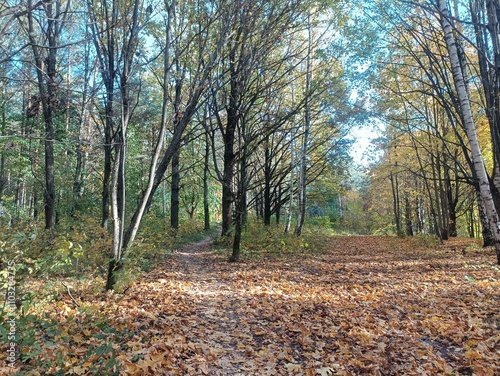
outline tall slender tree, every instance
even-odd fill
[[[56,114],[59,110],[60,103],[58,81],[58,54],[61,50],[60,41],[70,10],[70,2],[55,1],[35,3],[31,0],[27,0],[27,11],[18,17],[20,25],[26,32],[33,55],[39,94],[37,98],[41,104],[44,123],[45,176],[44,195],[45,229],[54,230],[56,223],[56,201],[54,145],[55,141],[54,123]]]
[[[455,86],[460,104],[461,114],[464,122],[464,126],[470,146],[472,157],[474,170],[478,181],[479,189],[493,233],[498,264],[500,264],[500,231],[498,214],[495,207],[488,177],[485,167],[484,162],[479,144],[472,112],[469,94],[468,94],[461,64],[451,21],[446,2],[443,0],[437,0],[437,7],[440,17],[440,22],[443,29]]]

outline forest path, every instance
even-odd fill
[[[169,286],[166,291],[171,290],[176,296],[172,298],[180,312],[166,316],[181,334],[174,335],[177,343],[171,343],[173,350],[190,353],[189,359],[179,362],[170,369],[162,370],[168,375],[229,375],[233,376],[248,375],[251,370],[246,364],[249,358],[242,351],[251,337],[240,329],[242,322],[248,320],[244,301],[238,292],[238,286],[231,277],[231,272],[238,267],[227,262],[227,256],[218,253],[212,249],[213,239],[210,235],[202,240],[185,246],[173,253],[172,258],[153,273],[148,274],[148,279],[154,279]],[[256,374],[262,374],[257,369],[253,369]]]
[[[191,374],[228,375],[245,375],[241,371],[241,366],[245,359],[237,356],[237,350],[239,333],[237,329],[241,316],[238,310],[239,302],[235,300],[233,291],[235,287],[231,282],[227,272],[224,272],[224,260],[216,255],[212,247],[213,240],[211,236],[206,236],[203,240],[185,246],[175,252],[172,267],[183,274],[184,281],[189,287],[189,294],[193,296],[196,315],[196,321],[186,336],[187,341],[196,345],[197,340],[202,337],[207,343],[200,344],[197,350],[215,363],[200,363],[190,366],[186,364],[184,370]]]
[[[321,253],[295,254],[247,259],[240,263],[229,263],[227,253],[212,249],[209,238],[176,251],[171,258],[143,276],[119,304],[120,314],[116,320],[131,319],[141,341],[128,341],[120,356],[125,375],[212,375],[216,376],[263,375],[329,375],[384,374],[427,375],[448,373],[459,375],[481,374],[488,375],[500,374],[500,321],[497,304],[500,297],[500,270],[494,263],[493,253],[471,246],[471,239],[453,239],[444,245],[422,244],[421,240],[376,236],[331,237],[328,249]]]

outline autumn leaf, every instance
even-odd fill
[[[316,368],[315,373],[316,375],[325,376],[330,376],[335,374],[336,372],[333,368],[327,367]]]
[[[82,375],[86,373],[88,369],[80,366],[75,366],[77,367],[73,367],[72,372],[77,375]]]
[[[301,365],[293,363],[287,363],[286,365],[285,363],[285,367],[287,371],[287,372],[291,373],[295,373],[303,371]]]

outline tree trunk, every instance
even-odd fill
[[[393,204],[393,211],[396,228],[396,233],[398,236],[402,234],[401,227],[401,223],[399,207],[399,196],[397,192],[398,191],[397,182],[392,172],[390,173],[391,189],[392,187]]]
[[[113,289],[116,284],[117,280],[117,275],[123,268],[123,263],[120,259],[119,261],[112,259],[109,263],[106,284],[105,289],[109,291]]]
[[[422,214],[423,209],[422,200],[420,194],[418,194],[415,199],[414,202],[415,214],[414,219],[415,217],[415,227],[416,233],[424,233],[423,212]],[[414,188],[416,192],[419,192],[419,187],[420,189],[417,178],[415,175],[414,180]]]
[[[172,170],[171,179],[171,194],[170,217],[170,224],[173,229],[176,230],[179,228],[179,190],[180,176],[179,153],[179,148],[174,153],[172,157],[171,166]]]
[[[242,211],[240,206],[241,202],[241,194],[242,193],[238,192],[237,197],[237,203],[235,217],[235,230],[232,249],[232,254],[229,260],[231,262],[238,262],[240,259],[240,253],[242,229]]]
[[[233,240],[232,254],[230,258],[230,262],[238,262],[240,258],[241,237],[243,228],[243,222],[244,212],[246,209],[246,193],[247,175],[246,146],[243,146],[242,155],[240,162],[240,175],[238,183],[238,187],[236,196],[235,215],[234,237]]]
[[[448,225],[449,224],[448,211],[449,207],[447,202],[446,189],[444,185],[444,180],[443,178],[444,172],[447,168],[446,166],[445,155],[441,152],[437,152],[436,165],[437,174],[436,178],[438,183],[438,190],[436,193],[438,201],[437,207],[440,218],[440,228],[443,240],[449,240]]]
[[[180,200],[179,198],[180,188],[180,149],[179,147],[174,150],[172,157],[171,166],[172,171],[171,180],[171,206],[170,208],[171,216],[170,220],[171,226],[176,231],[179,227]],[[175,54],[173,64],[176,68],[175,77],[175,94],[173,106],[174,108],[174,133],[178,125],[178,124],[182,117],[180,105],[181,101],[183,80],[183,73],[180,65],[179,54],[179,50],[175,48]]]
[[[209,197],[209,187],[208,185],[209,173],[210,146],[208,132],[205,135],[205,149],[204,162],[203,185],[203,197],[204,219],[204,230],[210,230],[210,220]]]
[[[107,230],[109,226],[110,206],[111,202],[110,197],[110,189],[114,149],[113,144],[115,129],[114,113],[115,107],[115,82],[118,74],[116,56],[116,26],[118,23],[118,5],[116,1],[102,3],[106,13],[110,17],[100,29],[101,22],[100,21],[93,0],[88,0],[88,13],[90,20],[89,24],[92,32],[93,42],[96,53],[96,57],[100,65],[100,71],[103,84],[106,91],[104,98],[104,121],[103,130],[104,142],[103,149],[104,153],[102,186],[101,201],[101,226]]]
[[[120,124],[113,138],[115,157],[113,163],[112,177],[110,188],[111,212],[113,220],[112,229],[112,259],[108,267],[107,290],[113,289],[116,279],[116,273],[121,269],[123,260],[124,253],[126,249],[125,243],[126,185],[125,178],[127,151],[127,132],[132,114],[132,108],[130,86],[130,81],[132,69],[138,37],[139,27],[139,11],[141,0],[134,0],[133,7],[129,27],[129,33],[123,41],[122,56],[122,66],[120,74],[121,119]]]
[[[493,233],[491,229],[482,198],[479,191],[479,188],[476,188],[477,198],[478,211],[479,221],[481,225],[481,232],[483,240],[483,247],[493,246],[495,242],[494,241]]]
[[[5,155],[2,153],[1,152],[0,159],[0,203],[3,199],[3,195],[5,188],[6,184],[5,169]]]
[[[41,101],[45,132],[44,138],[45,158],[45,179],[44,196],[45,228],[52,231],[55,229],[56,222],[55,201],[55,184],[54,167],[55,163],[54,154],[54,132],[53,117],[58,108],[57,87],[57,71],[56,71],[59,34],[61,30],[59,22],[61,2],[47,3],[44,8],[47,19],[46,24],[46,28],[43,32],[48,44],[46,59],[43,56],[41,48],[35,39],[36,32],[34,26],[37,22],[34,18],[34,11],[32,1],[28,0],[28,35],[33,53],[36,67],[38,87]],[[54,11],[54,4],[56,8]]]
[[[237,83],[236,84],[237,76],[231,79],[231,97],[229,106],[227,110],[227,123],[223,138],[224,140],[224,153],[223,170],[222,193],[222,236],[226,236],[230,235],[232,226],[233,184],[235,160],[234,143],[235,145],[235,133],[239,119],[236,107],[237,106],[236,99]]]
[[[268,144],[269,140],[269,135],[266,136],[265,147],[264,174],[264,225],[268,227],[271,223],[271,162],[269,146]]]
[[[492,180],[497,190],[500,186],[500,77],[500,25],[499,21],[500,5],[499,1],[487,1],[486,4],[482,0],[480,1],[469,1],[472,22],[474,26],[477,47],[476,49],[481,81],[486,104],[485,110],[490,128],[493,156],[493,175]],[[500,211],[499,202],[495,200],[496,210]],[[488,40],[488,33],[490,37],[491,45]],[[488,55],[488,51],[491,51],[491,56]]]
[[[233,191],[233,180],[234,156],[234,152],[228,149],[230,148],[233,141],[229,141],[225,143],[225,147],[229,148],[224,152],[224,167],[222,189],[222,229],[221,236],[229,236],[231,232],[232,228],[232,219]],[[225,136],[226,140],[229,138]]]
[[[466,213],[467,225],[468,236],[471,238],[474,238],[475,236],[475,230],[474,211],[474,205],[471,204],[469,208]]]
[[[281,182],[278,187],[277,198],[275,202],[275,211],[276,225],[279,225],[280,223],[281,217],[282,197],[282,187]]]
[[[456,223],[457,219],[457,215],[456,210],[458,203],[458,199],[459,193],[458,182],[455,178],[455,193],[454,191],[450,175],[450,169],[447,165],[445,168],[445,179],[444,183],[445,185],[446,199],[448,207],[447,209],[448,215],[448,235],[451,237],[456,237],[458,236]]]
[[[302,232],[306,214],[306,208],[307,168],[307,158],[309,138],[311,123],[311,102],[309,97],[309,93],[311,88],[313,75],[312,70],[312,42],[313,38],[312,31],[312,26],[310,23],[310,15],[308,18],[308,50],[306,60],[306,73],[305,94],[307,97],[305,101],[304,112],[304,130],[299,177],[298,194],[298,214],[296,226],[294,232],[295,235],[300,236]]]
[[[412,216],[411,215],[412,211],[408,192],[405,192],[405,216],[406,232],[406,236],[413,236]]]
[[[309,136],[309,130],[306,125],[306,129],[305,131],[303,140],[304,144],[302,150],[301,162],[299,175],[298,196],[298,214],[296,226],[294,232],[295,235],[300,236],[302,232],[303,226],[305,221],[306,211],[306,199],[307,177],[307,144]]]
[[[436,231],[439,231],[442,240],[447,240],[448,238],[443,230],[442,208],[440,197],[440,191],[438,183],[439,179],[439,152],[436,157],[432,152],[431,157],[432,176],[434,199],[433,210],[433,214],[436,219]]]
[[[73,185],[73,207],[72,212],[79,210],[79,203],[83,195],[84,191],[85,164],[86,160],[85,157],[85,153],[82,149],[82,145],[79,145],[76,150],[77,158],[74,176]]]
[[[84,192],[84,184],[86,172],[86,162],[87,154],[84,149],[83,143],[85,138],[84,133],[85,128],[88,124],[88,93],[90,84],[89,83],[92,71],[90,65],[90,49],[87,42],[84,49],[85,53],[84,60],[84,82],[78,128],[78,143],[76,149],[76,158],[77,156],[73,182],[73,196],[72,213],[80,209],[79,204]],[[89,31],[89,26],[86,26],[86,35]],[[94,74],[94,87],[95,85],[95,81],[96,71]],[[68,84],[68,99],[69,97],[69,82]],[[69,114],[68,115],[68,122],[69,120]],[[66,110],[69,112],[69,108]]]
[[[290,167],[288,187],[289,193],[287,210],[285,228],[283,233],[288,234],[290,230],[293,213],[293,205],[294,199],[293,195],[294,191],[294,183],[295,175],[294,177],[295,159],[295,145],[294,141],[295,137],[294,131],[295,125],[293,121],[290,130],[290,139],[291,137],[290,146]],[[295,88],[292,83],[291,92],[291,97],[293,103],[295,100]]]
[[[2,203],[4,191],[5,189],[7,180],[5,172],[5,160],[6,160],[4,152],[4,148],[2,148],[0,152],[0,204]],[[1,104],[0,131],[0,136],[6,136],[6,115],[5,106],[3,103],[4,98],[1,99],[2,105]],[[5,87],[2,95],[3,97],[5,94]]]
[[[106,114],[107,112],[104,128],[104,159],[103,174],[101,206],[101,226],[105,229],[107,229],[109,224],[110,206],[110,184],[112,168],[112,134],[113,122],[111,118],[112,115],[108,115],[108,113],[112,113],[112,109],[110,112],[109,109],[110,105],[106,105]]]
[[[261,219],[262,218],[260,208],[261,204],[260,204],[262,192],[261,193],[260,187],[259,187],[255,194],[254,200],[254,204],[255,214],[257,219]]]
[[[498,224],[498,217],[491,192],[489,182],[479,144],[469,98],[466,88],[465,82],[460,64],[452,25],[450,24],[447,6],[445,0],[436,0],[441,14],[440,20],[445,36],[446,43],[451,65],[455,87],[456,88],[465,129],[471,151],[474,169],[478,178],[479,190],[493,234],[498,265],[500,263],[500,230]]]

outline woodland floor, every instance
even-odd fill
[[[63,362],[42,374],[72,374],[83,375],[102,374],[95,367],[107,353],[97,346],[103,334],[112,342],[112,352],[119,361],[121,374],[128,375],[465,375],[500,375],[500,271],[492,251],[473,246],[471,239],[453,239],[442,245],[420,246],[418,241],[391,237],[346,236],[330,238],[328,252],[254,257],[239,263],[227,263],[227,254],[212,249],[209,238],[178,251],[163,264],[146,273],[125,294],[89,295],[74,289],[72,298],[63,295],[52,313],[66,330],[50,339],[54,345],[23,366],[21,374],[37,375],[36,364],[63,350]],[[106,326],[98,325],[99,317],[106,317]],[[88,306],[85,312],[77,308],[75,303]]]

